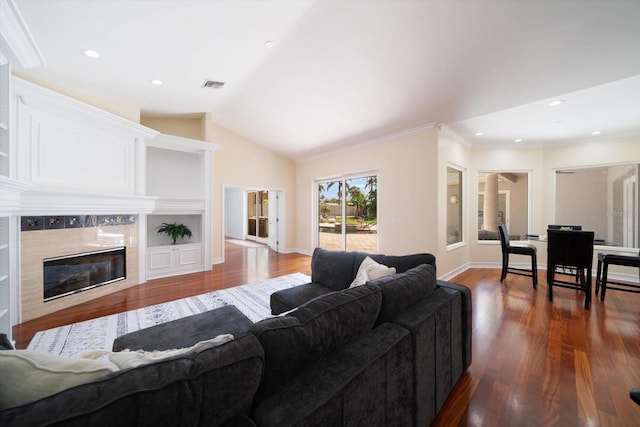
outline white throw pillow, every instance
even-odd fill
[[[351,288],[363,285],[367,282],[384,276],[391,275],[396,273],[395,267],[388,267],[373,260],[371,257],[367,256],[362,262],[358,270],[356,277],[350,286]]]
[[[106,361],[77,358],[72,358],[31,350],[7,350],[0,352],[0,410],[26,402],[39,399],[78,385],[90,382],[98,378],[118,370],[118,366]]]
[[[210,348],[216,347],[225,343],[233,340],[234,336],[230,334],[222,334],[212,339],[201,341],[190,347],[159,351],[145,351],[141,350],[131,351],[127,349],[120,352],[112,352],[107,355],[111,362],[121,369],[128,369],[159,361],[160,360],[185,354],[191,352],[198,352]]]

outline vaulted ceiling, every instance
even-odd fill
[[[550,144],[640,134],[640,1],[303,1],[256,1],[122,0],[118,1],[14,0],[47,63],[44,67],[24,69],[14,66],[15,75],[52,87],[67,87],[138,106],[143,115],[186,115],[210,112],[217,123],[295,160],[345,145],[358,143],[436,122],[446,124],[474,146],[505,144]],[[225,83],[220,89],[202,88],[207,79]],[[92,60],[81,53],[88,48],[97,51],[101,57]],[[554,100],[564,101],[554,108],[547,105]],[[150,83],[154,79],[162,80],[161,86]]]

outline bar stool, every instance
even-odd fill
[[[598,253],[598,258],[596,284],[596,295],[600,291],[600,287],[602,287],[602,291],[600,295],[600,300],[604,301],[607,289],[618,290],[627,292],[640,293],[640,283],[636,284],[625,283],[620,281],[608,280],[608,269],[609,265],[616,265],[639,268],[639,279],[640,277],[640,253],[637,255],[631,255],[604,253]],[[611,283],[617,286],[610,286]]]

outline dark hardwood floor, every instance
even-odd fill
[[[640,387],[640,295],[609,290],[605,303],[594,297],[590,310],[584,310],[582,293],[565,289],[554,290],[554,303],[547,302],[544,274],[540,274],[539,290],[533,291],[530,278],[509,275],[503,285],[499,281],[500,271],[496,269],[470,269],[451,280],[471,287],[473,302],[473,363],[457,384],[433,425],[444,426],[640,426],[640,407],[632,402],[628,395],[631,388]],[[278,254],[266,249],[252,249],[227,243],[225,264],[214,266],[213,271],[150,281],[143,285],[16,326],[13,333],[19,348],[25,348],[37,331],[144,306],[296,272],[310,273],[310,257],[296,254]]]

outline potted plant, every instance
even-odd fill
[[[186,236],[190,238],[192,237],[192,233],[188,226],[184,224],[178,224],[174,222],[173,224],[167,223],[163,223],[156,228],[157,233],[165,234],[172,238],[172,244],[175,245],[178,237],[183,238]]]

